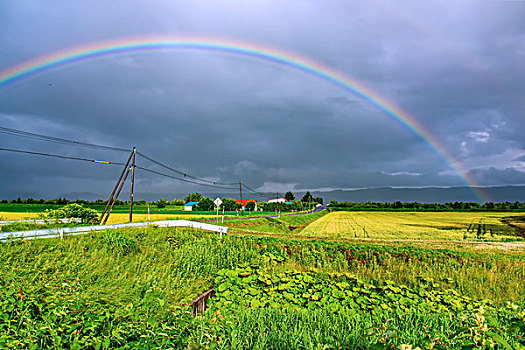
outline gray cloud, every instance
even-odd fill
[[[434,151],[426,141],[366,101],[312,75],[259,60],[217,53],[170,50],[109,56],[51,70],[0,88],[0,125],[72,139],[130,148],[135,146],[148,155],[192,174],[224,181],[245,180],[251,187],[265,189],[361,188],[371,186],[453,186],[465,183],[449,169],[448,161]],[[370,3],[340,1],[325,3],[299,1],[279,2],[264,1],[242,2],[123,1],[56,2],[52,5],[36,1],[5,1],[0,6],[0,70],[34,57],[76,45],[122,37],[156,36],[225,38],[229,41],[262,45],[309,58],[356,79],[414,117],[455,157],[461,161],[481,185],[521,184],[523,170],[514,164],[525,151],[524,138],[525,49],[525,3],[464,1],[457,3],[374,2]],[[0,153],[1,193],[40,193],[51,196],[74,191],[108,192],[120,170],[12,154]],[[1,135],[0,147],[24,148],[78,156],[101,156],[122,161],[127,155],[96,152]],[[139,171],[137,183],[140,192],[187,192],[198,188]],[[161,170],[140,158],[141,164]]]

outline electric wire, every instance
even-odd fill
[[[15,149],[5,148],[0,148],[0,151],[3,151],[19,153],[34,155],[50,157],[62,159],[73,160],[95,163],[99,164],[114,165],[118,165],[122,166],[126,163],[108,161],[68,156],[46,153]],[[205,184],[190,180],[181,178],[179,178],[150,169],[136,165],[135,164],[135,168],[148,172],[153,173],[177,180],[199,185],[204,186],[232,190],[237,188],[234,187],[228,187],[216,185],[209,184]]]
[[[233,187],[228,187],[198,182],[182,178],[177,177],[163,173],[158,171],[143,167],[135,165],[135,168],[138,169],[148,172],[156,174],[173,179],[190,183],[198,185],[216,188],[235,190],[237,188]]]
[[[184,176],[184,178],[176,177],[143,167],[135,166],[135,167],[145,171],[158,174],[167,177],[186,182],[210,187],[214,187],[226,189],[237,189],[230,187],[224,187],[238,184],[238,182],[219,182],[197,177],[169,166],[146,155],[136,150],[136,154],[143,157],[151,162],[180,175]],[[19,130],[0,126],[0,133],[57,143],[62,144],[69,144],[84,147],[126,152],[130,151],[129,149],[90,143],[72,140]],[[29,151],[4,148],[0,148],[0,151],[5,151],[21,153],[66,159],[90,162],[113,165],[124,165],[124,163],[103,161],[77,157],[64,156],[60,155]],[[242,185],[248,190],[264,198],[271,198],[271,195],[261,193],[251,188],[243,183]]]
[[[92,159],[78,157],[66,156],[54,154],[44,153],[31,151],[14,149],[4,148],[0,148],[0,151],[14,152],[19,153],[27,154],[44,156],[65,159],[81,161],[96,163],[100,164],[115,165],[125,165],[124,163],[118,162],[107,161]]]
[[[24,137],[46,141],[58,143],[63,144],[71,144],[84,147],[95,148],[109,150],[126,152],[130,152],[130,149],[126,149],[117,147],[103,145],[84,142],[77,141],[39,134],[20,130],[9,128],[4,127],[0,127],[0,133]]]
[[[242,183],[242,186],[246,189],[260,196],[260,197],[267,198],[272,198],[273,196],[274,195],[265,194],[257,191],[248,186],[244,183]]]
[[[174,172],[180,175],[184,176],[184,178],[189,178],[194,180],[203,182],[215,185],[225,185],[225,186],[238,184],[238,182],[230,182],[232,183],[225,182],[221,182],[209,180],[191,175],[179,170],[175,169],[148,156],[143,153],[136,151],[136,154],[164,168]]]
[[[41,140],[63,144],[70,144],[78,146],[110,150],[126,152],[130,151],[129,149],[90,143],[66,139],[35,133],[4,127],[0,127],[0,133],[24,137]],[[205,179],[194,176],[173,168],[150,157],[143,153],[136,151],[137,154],[158,165],[185,177],[195,180],[212,184],[223,185],[233,185],[237,183],[219,182]]]

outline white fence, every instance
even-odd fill
[[[117,229],[131,227],[142,227],[150,225],[154,225],[160,227],[185,227],[201,229],[220,233],[220,237],[222,238],[222,234],[228,232],[228,227],[221,226],[185,220],[165,220],[163,221],[146,222],[106,225],[86,226],[67,228],[63,228],[36,230],[9,232],[4,232],[0,233],[0,240],[6,240],[10,239],[21,240],[25,240],[41,238],[50,238],[76,235],[94,231],[100,231],[110,229]]]
[[[63,218],[59,219],[50,219],[42,220],[38,219],[28,220],[16,220],[4,221],[0,221],[0,226],[3,225],[13,224],[18,223],[30,223],[37,224],[58,223],[82,223],[82,219],[78,218]]]

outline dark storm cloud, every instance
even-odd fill
[[[503,169],[503,170],[492,168],[486,169],[474,169],[472,172],[474,176],[479,179],[482,179],[485,184],[492,185],[500,185],[501,183],[512,184],[525,184],[525,172],[519,171],[515,169],[511,168]]]
[[[111,56],[56,69],[4,87],[0,90],[0,125],[83,141],[129,148],[136,146],[140,151],[189,173],[219,181],[245,181],[252,187],[271,191],[275,189],[354,188],[384,186],[452,186],[465,184],[423,139],[365,101],[337,87],[305,73],[261,61],[222,54],[182,51],[162,51]],[[460,160],[481,185],[517,184],[523,181],[524,134],[525,46],[525,3],[464,1],[457,3],[372,2],[239,2],[155,1],[69,2],[5,1],[0,4],[0,69],[60,49],[99,40],[154,35],[209,37],[273,47],[309,58],[348,74],[413,115],[455,157]],[[0,192],[12,197],[18,193],[39,193],[50,196],[71,192],[107,193],[121,170],[11,154],[0,154],[2,181]],[[71,155],[125,161],[126,154],[97,152],[1,135],[0,146],[38,150]],[[138,172],[137,191],[177,193],[200,189],[156,175]],[[162,170],[139,157],[140,165]]]

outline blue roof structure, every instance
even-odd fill
[[[200,202],[189,202],[185,204],[183,205],[185,206],[192,206],[197,204]]]

